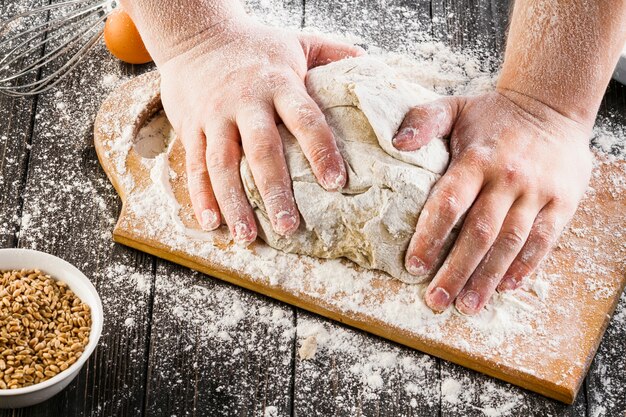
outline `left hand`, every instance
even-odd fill
[[[522,279],[532,273],[557,240],[564,227],[573,215],[587,187],[593,161],[589,147],[590,128],[564,116],[544,104],[529,97],[507,90],[503,90],[474,97],[449,97],[412,109],[407,115],[394,140],[394,146],[400,150],[416,150],[435,137],[450,137],[451,162],[448,170],[435,186],[421,214],[405,260],[408,272],[419,276],[434,269],[444,242],[463,215],[467,215],[452,249],[425,292],[425,303],[435,311],[442,311],[454,302],[460,313],[471,315],[478,313],[496,291],[516,288]]]

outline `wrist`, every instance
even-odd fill
[[[247,18],[244,8],[239,0],[171,0],[167,2],[154,2],[154,0],[120,0],[120,4],[130,16],[137,27],[147,48],[158,67],[173,57],[185,52],[207,40],[213,39],[215,44],[219,44],[226,33],[230,32],[236,23]]]
[[[516,103],[526,105],[533,109],[537,108],[541,116],[547,117],[552,114],[559,115],[573,122],[583,128],[589,130],[593,127],[601,99],[601,94],[589,94],[582,98],[570,90],[574,87],[569,87],[564,83],[559,81],[559,77],[555,74],[553,79],[547,81],[542,77],[518,72],[505,63],[503,70],[495,88]],[[543,107],[545,110],[538,109]]]
[[[548,133],[553,135],[567,132],[568,137],[571,137],[571,132],[580,132],[574,136],[582,138],[586,141],[590,140],[591,132],[594,123],[594,119],[584,121],[571,116],[539,98],[533,96],[523,91],[517,91],[499,83],[495,91],[515,107],[519,111],[522,116],[540,129]]]

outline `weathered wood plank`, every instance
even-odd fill
[[[439,360],[416,351],[341,325],[300,310],[297,314],[297,346],[299,351],[303,345],[316,345],[314,357],[307,359],[298,355],[296,359],[296,371],[294,409],[297,416],[365,416],[384,415],[401,417],[438,415],[440,382],[438,364]]]
[[[506,37],[508,29],[509,18],[514,2],[509,0],[503,1],[495,0],[491,0],[492,21],[492,25],[494,33],[495,49],[499,55],[503,56],[506,44]]]
[[[376,46],[398,52],[410,50],[412,44],[430,34],[431,30],[430,9],[430,2],[425,0],[356,0],[340,1],[306,0],[305,7],[304,26],[317,29],[331,34],[347,34],[352,41],[357,36],[367,46]]]
[[[0,235],[0,247],[14,247],[17,243],[17,235],[21,219],[22,201],[22,196],[26,179],[26,172],[28,163],[33,119],[37,98],[14,99],[0,94]],[[19,9],[33,6],[33,0],[0,0],[0,22],[4,21],[15,14]],[[46,17],[41,17],[37,22],[42,23]],[[28,81],[33,81],[35,77],[30,77]]]
[[[625,292],[609,326],[592,365],[587,380],[588,413],[589,417],[604,416],[615,416],[626,415],[626,357],[624,353],[624,342],[626,338],[626,294]]]
[[[35,121],[21,223],[19,246],[41,250],[60,256],[83,270],[94,283],[103,300],[105,323],[100,344],[77,378],[66,390],[46,403],[19,412],[24,416],[56,416],[61,415],[84,416],[141,416],[143,405],[153,271],[153,258],[111,243],[111,231],[121,204],[98,163],[92,139],[92,123],[101,100],[120,80],[135,72],[133,68],[119,65],[100,44],[74,73],[50,92],[39,97]],[[11,411],[3,411],[0,415],[10,415]]]
[[[293,308],[189,270],[163,261],[158,261],[154,303],[146,409],[147,415],[201,415],[240,416],[289,415],[291,411],[291,397],[294,323]]]
[[[289,306],[158,259],[148,373],[148,390],[146,400],[146,415],[165,416],[175,415],[220,416],[284,416],[292,414],[292,406],[295,309]],[[262,21],[277,26],[298,28],[302,20],[302,2],[293,0],[263,1],[247,1],[247,8]]]
[[[585,416],[586,408],[584,389],[580,391],[575,405],[569,406],[478,373],[448,362],[441,361],[441,417],[464,416],[470,417],[495,416],[523,416],[528,417],[563,416],[580,417]]]
[[[436,38],[453,47],[467,48],[484,51],[486,53],[490,53],[496,49],[496,39],[494,35],[495,20],[499,17],[494,13],[492,1],[488,0],[432,0],[433,33]]]
[[[0,96],[0,119],[4,122],[0,123],[0,247],[14,247],[17,243],[16,233],[18,232],[21,215],[21,199],[24,187],[29,154],[31,130],[31,122],[36,101],[34,98],[18,100]]]

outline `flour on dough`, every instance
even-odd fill
[[[393,147],[391,141],[408,110],[413,106],[437,99],[437,94],[417,85],[396,77],[392,68],[370,56],[344,60],[311,70],[307,77],[307,89],[325,114],[328,123],[334,133],[348,169],[348,183],[340,192],[328,192],[319,185],[297,141],[283,125],[279,127],[288,166],[293,182],[293,192],[301,217],[301,226],[294,235],[287,238],[274,233],[262,200],[246,160],[242,161],[241,172],[245,188],[258,220],[260,237],[271,246],[280,250],[323,258],[347,258],[366,268],[381,270],[407,283],[424,282],[429,276],[412,276],[404,269],[404,256],[421,210],[432,187],[446,168],[449,158],[447,147],[443,140],[435,139],[430,144],[415,152],[400,152]]]

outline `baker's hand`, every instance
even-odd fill
[[[291,182],[276,124],[279,118],[297,139],[320,184],[327,190],[337,190],[344,186],[347,178],[345,166],[334,139],[321,111],[305,90],[304,79],[308,69],[363,52],[360,48],[323,39],[319,37],[264,26],[247,17],[238,16],[236,20],[224,22],[189,42],[160,65],[162,100],[167,115],[185,148],[189,192],[196,216],[203,229],[212,230],[219,226],[223,218],[237,242],[247,244],[256,238],[257,230],[252,211],[242,185],[239,168],[242,152],[246,156],[256,183],[261,193],[274,230],[281,235],[288,235],[299,227],[299,216],[292,193]]]
[[[507,90],[474,97],[450,97],[410,110],[394,140],[394,145],[401,150],[416,150],[434,137],[450,137],[451,162],[447,171],[434,188],[422,212],[406,255],[406,267],[409,273],[420,275],[432,270],[446,238],[463,215],[467,213],[460,232],[450,253],[426,290],[425,303],[435,311],[443,311],[453,302],[461,313],[470,315],[478,313],[496,290],[515,289],[522,279],[532,273],[554,244],[575,210],[586,189],[591,173],[592,159],[588,143],[590,130],[537,101]]]

